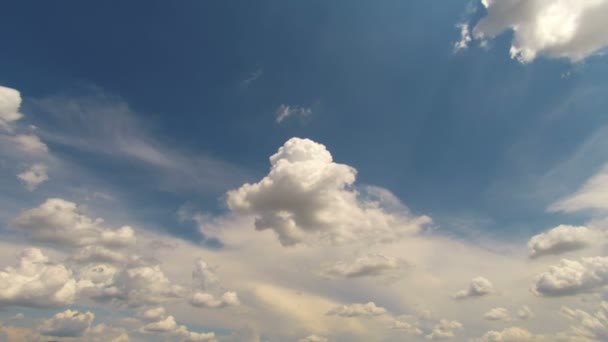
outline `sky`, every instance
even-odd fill
[[[497,0],[277,1],[76,1],[46,2],[23,0],[2,4],[0,23],[0,342],[72,341],[364,342],[421,341],[510,342],[545,341],[584,342],[608,340],[608,64],[608,0]]]

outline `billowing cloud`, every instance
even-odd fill
[[[547,255],[556,255],[585,248],[593,244],[597,239],[602,237],[601,233],[590,229],[586,227],[580,227],[565,225],[560,225],[546,232],[534,236],[529,240],[528,245],[530,253],[530,258],[536,258]]]
[[[229,306],[235,306],[240,304],[237,294],[234,292],[228,291],[223,293],[219,298],[209,293],[203,292],[195,292],[192,296],[190,302],[193,306],[197,307],[208,308],[221,308]]]
[[[304,338],[299,339],[298,342],[327,342],[329,341],[327,338],[312,334],[314,335],[310,335]]]
[[[37,136],[32,134],[18,134],[20,135],[15,135],[12,139],[15,143],[18,148],[25,152],[33,154],[44,154],[48,152],[48,148],[46,144]]]
[[[195,262],[194,269],[192,274],[193,288],[193,292],[190,299],[190,304],[195,307],[204,308],[223,308],[229,306],[236,306],[240,304],[237,293],[233,291],[225,291],[220,296],[221,290],[220,282],[219,278],[215,272],[215,268],[211,266],[201,258],[198,258]]]
[[[165,309],[162,307],[155,307],[157,308],[152,308],[141,311],[138,315],[141,319],[148,321],[160,321],[164,316],[165,318]]]
[[[579,309],[573,309],[566,307],[562,307],[561,311],[562,315],[576,323],[568,334],[572,339],[577,338],[581,340],[602,341],[608,340],[608,302],[601,302],[599,310],[592,314]]]
[[[427,335],[426,334],[426,339],[431,340],[440,340],[447,339],[451,338],[455,336],[457,332],[464,329],[463,325],[459,321],[453,320],[447,320],[443,319],[438,322],[434,327],[432,331]]]
[[[41,250],[33,248],[29,248],[22,251],[18,259],[18,264],[13,267],[6,267],[0,274],[0,307],[13,306],[38,307],[53,307],[69,305],[74,301],[76,294],[76,282],[73,278],[71,271],[63,265],[51,263]]]
[[[403,266],[404,262],[394,257],[384,255],[379,253],[375,253],[360,257],[352,261],[340,261],[326,267],[323,271],[324,275],[332,277],[339,277],[352,278],[370,276],[379,276],[398,269]]]
[[[22,99],[19,91],[8,87],[0,86],[0,129],[10,129],[10,125],[14,122],[22,118],[24,116],[18,111],[21,105]]]
[[[26,232],[33,241],[51,243],[61,246],[74,247],[91,245],[126,246],[134,243],[135,237],[132,228],[124,227],[114,231],[109,231],[102,227],[103,219],[93,219],[85,215],[76,203],[57,198],[50,198],[38,207],[24,211],[13,221],[13,226],[17,229]]]
[[[308,139],[292,138],[281,147],[278,152],[270,157],[271,167],[270,173],[258,183],[246,184],[239,188],[228,192],[227,203],[232,211],[255,216],[255,226],[257,230],[272,229],[277,235],[281,243],[288,246],[315,239],[337,243],[354,240],[377,241],[391,241],[401,235],[419,231],[421,226],[432,221],[427,216],[413,217],[406,212],[392,214],[385,211],[378,202],[360,198],[359,193],[351,188],[356,178],[356,170],[350,166],[333,162],[332,156],[325,146]]]
[[[519,327],[510,327],[500,331],[490,331],[486,333],[480,338],[472,339],[471,342],[531,342],[537,340],[535,336],[527,330],[523,328]]]
[[[84,313],[77,311],[68,310],[56,314],[50,319],[43,321],[39,329],[42,335],[58,337],[82,337],[90,328],[95,316],[93,313],[89,312]]]
[[[474,297],[479,297],[488,295],[494,292],[493,286],[491,282],[487,279],[483,277],[479,276],[472,279],[469,286],[468,290],[462,290],[456,293],[453,297],[456,299],[462,299]]]
[[[142,328],[142,332],[156,334],[165,334],[179,338],[179,341],[186,342],[209,341],[217,341],[214,333],[201,333],[189,331],[187,327],[183,325],[178,325],[174,317],[170,315],[165,318],[155,322],[148,323]]]
[[[32,191],[36,189],[39,185],[43,183],[49,179],[47,172],[47,166],[43,164],[37,163],[28,168],[28,169],[18,174],[17,176],[24,184],[27,190]]]
[[[487,320],[496,321],[502,320],[503,321],[507,321],[511,319],[511,317],[510,313],[506,308],[498,307],[490,310],[483,315],[483,318]]]
[[[561,296],[574,295],[595,290],[608,284],[608,257],[590,257],[588,258],[583,258],[579,261],[575,261],[566,259],[562,259],[559,264],[551,266],[549,270],[538,275],[533,285],[532,290],[535,294],[542,296]]]
[[[365,304],[358,303],[347,305],[341,305],[333,308],[327,312],[327,316],[353,317],[371,317],[383,315],[387,313],[386,309],[378,306],[373,302],[369,302]]]
[[[461,41],[456,43],[456,47],[467,47],[472,40],[479,40],[482,44],[506,31],[513,31],[513,37],[510,50],[511,57],[516,59],[523,63],[531,62],[539,56],[545,56],[553,58],[564,58],[576,63],[594,54],[599,53],[608,46],[608,29],[604,23],[604,19],[608,13],[608,0],[590,0],[586,1],[570,0],[480,0],[488,14],[471,27],[461,28]]]
[[[312,109],[304,107],[296,106],[292,106],[281,104],[276,111],[276,122],[281,123],[285,120],[291,117],[298,117],[301,119],[306,119],[312,115]]]
[[[608,209],[608,166],[604,166],[604,168],[584,183],[581,188],[577,190],[574,194],[566,197],[549,206],[549,210],[569,213],[584,210],[604,210]]]
[[[167,316],[167,317],[158,321],[149,323],[144,326],[143,330],[146,332],[161,333],[165,333],[175,331],[178,327],[175,318],[172,316]]]

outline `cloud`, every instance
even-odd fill
[[[44,320],[39,329],[43,335],[58,337],[82,337],[90,328],[95,316],[93,313],[89,312],[84,313],[77,311],[68,310],[56,314],[50,319]]]
[[[548,255],[557,255],[572,251],[583,249],[591,245],[600,238],[602,238],[602,234],[586,227],[580,227],[565,225],[560,225],[546,232],[534,236],[529,240],[528,245],[530,252],[530,258],[536,258]]]
[[[532,288],[533,293],[537,295],[550,297],[574,295],[581,293],[592,291],[603,286],[608,285],[608,257],[590,257],[588,258],[583,258],[579,261],[575,261],[566,259],[562,259],[559,264],[551,266],[548,271],[544,272],[537,276]]]
[[[193,306],[197,307],[206,308],[223,308],[229,306],[236,306],[240,304],[237,294],[235,292],[227,291],[218,298],[213,295],[209,293],[203,292],[195,292],[192,296],[190,302]]]
[[[484,319],[494,321],[508,321],[511,319],[511,315],[507,309],[501,307],[497,307],[492,309],[484,314],[483,317]]]
[[[443,319],[438,322],[433,329],[430,334],[426,335],[426,339],[431,340],[439,340],[448,339],[454,337],[457,331],[464,329],[463,325],[459,321],[453,320],[447,320]]]
[[[29,248],[22,251],[19,256],[17,265],[13,267],[6,267],[0,274],[0,307],[13,306],[36,307],[56,307],[72,304],[76,295],[76,283],[70,270],[63,265],[51,263],[41,250],[34,248]]]
[[[572,338],[579,338],[583,340],[603,341],[608,340],[608,302],[601,302],[599,310],[592,314],[582,310],[565,307],[561,307],[561,314],[577,324],[571,327],[571,330],[568,335]]]
[[[325,268],[322,273],[327,276],[334,277],[338,277],[351,278],[382,275],[400,268],[402,267],[403,262],[396,258],[377,253],[378,254],[369,254],[365,256],[357,258],[352,261],[340,261]]]
[[[102,227],[102,219],[93,219],[85,215],[76,203],[57,198],[50,198],[38,207],[24,211],[11,223],[16,229],[26,232],[33,241],[51,243],[63,247],[77,247],[95,245],[115,247],[134,244],[135,237],[131,227],[123,227],[115,231],[109,231]]]
[[[420,325],[418,321],[415,317],[409,316],[410,317],[405,317],[395,320],[391,328],[411,335],[422,335],[423,333],[421,329],[420,330]]]
[[[24,184],[27,190],[34,191],[39,185],[43,183],[49,179],[47,172],[47,168],[44,164],[36,163],[28,169],[17,175],[17,176]]]
[[[190,300],[190,304],[195,307],[204,308],[223,308],[229,306],[236,306],[240,304],[237,293],[232,291],[226,291],[219,295],[215,295],[211,292],[219,293],[221,288],[219,278],[215,272],[215,268],[212,267],[201,258],[198,258],[195,262],[195,266],[192,274],[193,288],[193,292]]]
[[[327,338],[316,335],[312,334],[314,335],[310,335],[304,338],[299,339],[298,342],[327,342],[329,341]]]
[[[480,276],[472,279],[469,288],[466,290],[462,290],[456,293],[453,297],[456,299],[464,299],[468,298],[485,296],[490,294],[494,292],[493,286],[490,281],[483,277]]]
[[[524,320],[534,317],[534,315],[532,311],[528,306],[524,305],[517,311],[517,315],[519,319]]]
[[[165,309],[162,307],[155,307],[157,308],[152,308],[142,311],[137,315],[142,319],[148,321],[160,321],[164,316],[165,318]]]
[[[11,124],[17,121],[24,116],[18,111],[21,105],[22,99],[19,91],[8,87],[0,86],[0,129],[9,130]]]
[[[356,177],[356,170],[350,166],[333,162],[332,156],[325,146],[308,139],[292,138],[281,147],[278,152],[270,157],[271,167],[270,173],[259,182],[252,184],[248,183],[235,190],[228,191],[227,202],[230,209],[238,213],[256,216],[255,225],[257,230],[271,229],[276,233],[282,245],[289,246],[314,239],[338,243],[355,240],[376,241],[392,241],[402,235],[419,231],[422,226],[431,222],[429,217],[412,217],[407,212],[391,214],[385,211],[377,201],[370,201],[360,198],[359,193],[351,189]]]
[[[328,311],[326,315],[330,316],[351,317],[371,317],[383,315],[387,313],[386,309],[379,307],[373,302],[369,302],[365,304],[354,303],[354,304],[337,306]]]
[[[178,325],[174,317],[170,315],[163,319],[156,322],[148,323],[142,328],[142,332],[157,334],[166,334],[179,337],[181,342],[210,341],[217,341],[214,333],[201,333],[189,331],[186,326]]]
[[[21,134],[13,136],[12,139],[15,143],[18,148],[23,151],[28,153],[35,154],[43,155],[47,153],[48,149],[47,145],[43,142],[41,140],[38,136],[31,134]]]
[[[585,182],[580,189],[573,194],[557,201],[550,206],[548,210],[555,212],[564,212],[569,213],[584,210],[604,210],[608,209],[608,166],[604,166],[602,170]]]
[[[511,57],[523,63],[529,63],[539,56],[546,56],[552,58],[564,58],[574,62],[580,61],[592,55],[600,53],[608,46],[608,29],[604,23],[604,19],[608,13],[608,0],[598,0],[580,1],[574,0],[480,0],[488,14],[472,26],[471,33],[465,31],[460,42],[456,43],[457,47],[466,47],[473,38],[483,44],[488,40],[492,39],[506,31],[514,32],[510,50]]]
[[[536,341],[537,339],[534,335],[527,330],[523,328],[519,327],[510,327],[500,331],[490,331],[486,333],[480,338],[472,339],[471,342],[527,342]]]
[[[296,106],[292,106],[281,104],[276,111],[276,122],[281,123],[288,118],[297,117],[301,119],[306,119],[312,115],[312,109],[304,107]]]

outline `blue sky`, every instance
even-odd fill
[[[603,54],[608,44],[600,15],[608,10],[608,1],[131,1],[123,2],[15,2],[4,4],[0,15],[0,85],[19,91],[19,100],[7,91],[5,103],[18,103],[17,110],[0,107],[0,113],[22,113],[20,120],[0,118],[0,224],[3,236],[18,245],[39,247],[68,266],[83,244],[56,243],[36,235],[44,224],[16,219],[58,197],[75,221],[103,217],[103,223],[90,222],[93,231],[131,225],[139,238],[133,255],[163,259],[140,251],[142,241],[184,245],[211,264],[235,273],[241,267],[258,268],[265,254],[240,244],[250,238],[274,244],[275,257],[287,252],[298,267],[324,258],[385,266],[368,278],[369,285],[336,281],[330,285],[314,277],[305,280],[278,276],[279,269],[259,271],[259,288],[244,285],[243,279],[226,277],[235,283],[218,286],[227,291],[234,286],[241,305],[219,304],[221,310],[238,310],[241,320],[226,322],[227,313],[215,314],[213,305],[206,303],[210,324],[188,320],[188,311],[172,302],[154,301],[174,317],[192,327],[216,331],[221,338],[246,339],[232,331],[253,330],[262,341],[394,340],[366,322],[351,322],[355,332],[358,324],[375,333],[374,337],[294,323],[290,333],[270,330],[264,321],[251,321],[244,312],[263,312],[270,321],[273,316],[259,307],[273,287],[312,293],[320,303],[368,303],[388,306],[393,300],[376,288],[396,287],[394,277],[416,278],[399,273],[396,259],[429,268],[436,262],[402,251],[420,237],[431,249],[466,250],[471,259],[487,258],[520,268],[515,260],[526,262],[526,246],[534,253],[602,258],[604,249],[588,241],[603,232],[603,179],[608,133],[608,65]],[[481,336],[487,328],[449,315],[458,305],[434,302],[435,323],[419,318],[409,323],[422,331],[411,338],[435,339],[436,328],[459,341]],[[80,287],[71,305],[44,305],[44,311],[27,311],[19,329],[34,329],[40,334],[48,322],[37,322],[62,310],[48,311],[47,307],[97,312],[96,324],[114,306],[124,309],[124,304],[114,297],[109,304],[84,302]],[[372,222],[391,231],[376,234],[394,242],[414,225],[417,237],[392,246],[339,245]],[[445,285],[491,276],[481,274],[489,266],[462,260],[462,280],[443,274],[421,276],[449,293]],[[138,338],[187,339],[177,328],[145,336],[145,320],[141,328],[110,322],[136,342]],[[396,322],[419,306],[430,306],[400,297],[400,304],[388,309]],[[548,319],[525,327],[542,338],[566,333],[547,330]],[[313,174],[328,182],[327,189],[304,191]],[[0,305],[11,318],[21,307],[37,306],[16,301]],[[127,307],[127,317],[138,317],[152,302]],[[533,235],[553,241],[541,244],[548,251],[534,252]],[[297,167],[293,155],[306,152],[311,165]],[[1,267],[9,266],[16,251],[7,247]],[[598,288],[608,285],[608,277],[584,296],[604,295]],[[161,269],[175,276],[169,265],[193,260],[177,260],[177,255]],[[74,338],[93,339],[93,325]],[[542,273],[538,263],[521,272]],[[121,272],[135,266],[109,264]],[[360,217],[362,225],[339,220]],[[342,247],[320,246],[316,238]],[[283,146],[276,163],[268,158]],[[551,296],[538,288],[533,298]],[[189,271],[175,279],[188,283]],[[324,150],[331,154],[335,163],[327,163]],[[345,277],[344,263],[334,273]],[[352,207],[334,207],[340,199]],[[69,266],[70,273],[81,274],[80,268]],[[381,286],[369,280],[381,275]],[[547,261],[547,266],[560,263],[559,258]],[[185,295],[193,304],[196,292]],[[382,263],[368,256],[383,255]],[[399,275],[387,276],[384,271],[395,271]]]

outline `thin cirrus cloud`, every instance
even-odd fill
[[[490,40],[507,31],[513,32],[513,38],[509,52],[511,57],[523,63],[530,63],[540,56],[568,59],[572,62],[578,62],[595,54],[601,53],[608,45],[608,29],[604,23],[604,19],[608,13],[608,1],[601,0],[578,1],[572,0],[480,0],[486,12],[485,16],[475,23],[465,23],[460,25],[461,40],[455,43],[455,48],[459,50],[467,48],[473,41],[477,41],[484,45]]]

